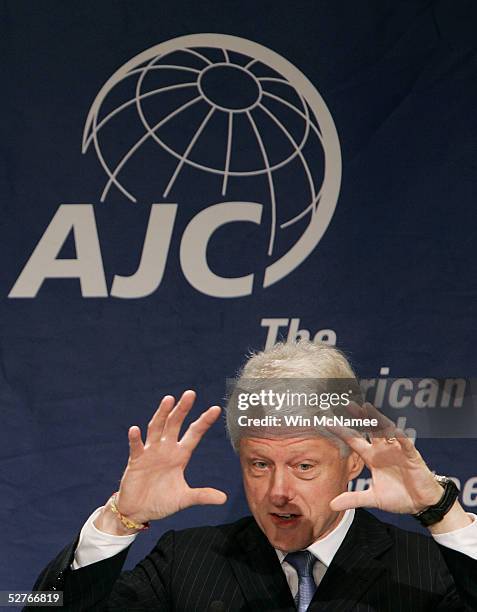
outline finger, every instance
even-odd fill
[[[217,489],[211,488],[196,488],[190,490],[190,499],[191,505],[205,505],[209,504],[216,505],[220,505],[224,504],[227,500],[227,495],[223,492]]]
[[[367,415],[366,409],[365,409],[363,405],[360,405],[353,401],[346,407],[347,412],[348,410],[352,416],[357,417],[366,417]]]
[[[174,407],[175,403],[175,398],[170,395],[165,395],[158,408],[149,422],[147,432],[146,444],[151,444],[159,441],[162,435],[167,418]]]
[[[191,452],[195,449],[206,432],[218,418],[221,412],[221,408],[218,406],[212,406],[207,410],[195,421],[191,424],[183,436],[180,441],[180,445]]]
[[[140,428],[137,426],[131,426],[128,431],[128,437],[130,450],[129,453],[129,459],[134,460],[140,457],[144,449],[144,446],[142,441]]]
[[[346,405],[346,410],[352,418],[359,418],[363,419],[368,418],[368,414],[365,406],[354,401],[352,401],[347,407]],[[371,443],[372,430],[372,426],[368,426],[363,423],[360,429],[360,432],[367,442]]]
[[[396,424],[378,410],[375,406],[368,402],[364,402],[363,407],[365,409],[367,418],[372,419],[376,419],[377,424],[370,433],[373,438],[383,439],[395,436]]]
[[[396,428],[394,435],[398,440],[406,456],[410,457],[414,457],[418,452],[414,444],[413,440],[408,437],[402,429]]]
[[[348,427],[337,425],[330,425],[325,428],[345,442],[362,457],[365,462],[372,448],[372,445],[356,431]]]
[[[354,508],[365,507],[375,507],[373,492],[369,489],[363,491],[349,492],[342,493],[330,501],[330,508],[335,511],[341,511]]]
[[[166,437],[170,437],[177,440],[180,429],[187,414],[188,414],[194,403],[196,396],[195,392],[191,390],[187,390],[182,395],[179,401],[170,413],[166,421],[164,429],[164,434]]]

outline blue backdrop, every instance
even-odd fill
[[[234,374],[247,351],[282,337],[310,334],[343,347],[361,376],[475,377],[476,215],[477,66],[475,48],[477,9],[472,1],[232,1],[176,2],[113,1],[53,2],[4,1],[2,7],[3,68],[1,198],[1,422],[0,467],[1,531],[0,588],[28,589],[44,564],[73,537],[88,515],[115,491],[127,458],[127,428],[132,424],[145,425],[163,395],[194,387],[199,394],[194,414],[223,398],[226,377]],[[191,484],[220,487],[230,495],[227,506],[191,508],[154,526],[135,543],[127,562],[131,567],[167,528],[229,521],[247,513],[237,461],[218,422],[199,447],[187,471]],[[476,440],[418,439],[416,443],[434,470],[458,478],[467,509],[477,506]],[[387,516],[388,520],[414,528],[409,518]]]

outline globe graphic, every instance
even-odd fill
[[[170,165],[158,164],[162,202],[174,197],[188,168],[212,178],[215,202],[227,200],[233,188],[243,201],[257,201],[253,181],[263,181],[261,199],[268,212],[268,255],[273,256],[278,234],[300,223],[299,237],[290,248],[268,267],[265,286],[286,275],[308,256],[323,235],[332,217],[338,196],[341,176],[341,162],[339,142],[331,115],[316,88],[293,64],[269,49],[246,39],[220,34],[196,34],[166,41],[138,55],[115,72],[98,93],[87,118],[83,138],[83,154],[93,147],[107,178],[100,198],[104,202],[114,188],[132,202],[138,202],[133,177],[127,174],[128,166],[152,144],[166,154]],[[128,141],[124,128],[113,128],[121,116],[132,117],[139,128]],[[111,149],[111,139],[118,140]]]

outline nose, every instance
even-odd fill
[[[269,497],[272,504],[276,506],[281,507],[285,505],[295,497],[295,493],[293,487],[292,476],[287,472],[286,468],[275,467],[271,478],[269,492]]]

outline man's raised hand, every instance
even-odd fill
[[[195,392],[186,390],[177,404],[172,396],[165,396],[149,423],[145,442],[142,441],[140,427],[132,426],[128,432],[130,451],[128,463],[122,478],[116,502],[120,513],[137,524],[166,517],[190,506],[209,504],[223,504],[228,499],[224,492],[211,488],[190,488],[184,477],[184,472],[193,452],[206,432],[220,416],[220,407],[214,405],[204,412],[189,427],[179,440],[180,429],[195,400]],[[99,528],[110,532],[114,524],[107,505],[102,515],[94,524]],[[119,521],[115,517],[116,525]]]
[[[333,510],[362,507],[375,508],[395,513],[409,513],[414,514],[438,502],[443,492],[442,488],[435,480],[432,473],[410,439],[390,420],[367,402],[361,407],[355,404],[349,407],[353,416],[376,419],[378,426],[369,436],[369,441],[357,432],[346,427],[335,426],[328,429],[348,444],[362,459],[371,472],[372,480],[370,487],[363,491],[345,492],[333,499],[330,505]]]
[[[370,404],[366,403],[362,406],[355,405],[349,406],[353,415],[375,418],[378,424],[376,431],[366,440],[355,431],[345,427],[330,428],[335,434],[347,443],[361,457],[371,473],[372,479],[371,486],[363,491],[345,492],[333,499],[330,504],[331,508],[336,511],[361,507],[378,508],[390,512],[415,514],[437,503],[443,495],[442,487],[438,484],[429,468],[411,440],[386,417]],[[428,528],[432,534],[446,533],[463,528],[472,523],[472,519],[456,499],[452,507],[442,519]]]

